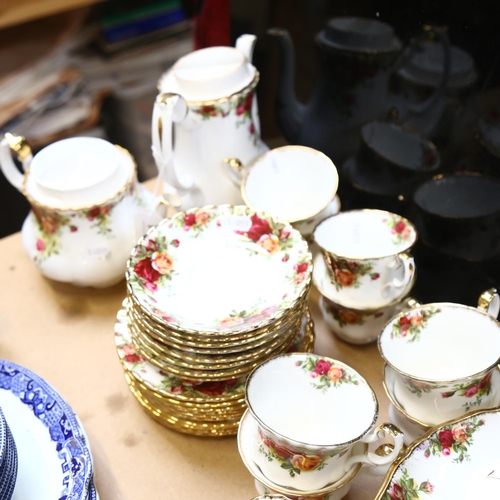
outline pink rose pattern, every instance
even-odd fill
[[[296,366],[299,367],[313,379],[311,385],[325,393],[332,387],[337,387],[344,384],[360,385],[355,375],[352,371],[345,367],[315,356],[308,356],[303,360],[296,361]]]
[[[379,273],[372,272],[373,268],[373,264],[369,262],[363,263],[361,262],[349,261],[345,259],[335,259],[329,255],[325,256],[325,261],[327,264],[327,271],[331,282],[338,291],[346,287],[358,288],[362,285],[360,279],[368,274],[370,281],[374,281],[380,278]]]
[[[429,458],[431,455],[436,456],[445,456],[443,457],[454,456],[452,463],[461,463],[464,461],[470,461],[470,457],[468,453],[468,449],[473,443],[473,435],[479,428],[485,424],[484,420],[477,415],[459,423],[450,425],[443,428],[434,434],[420,446],[424,453],[424,458]]]
[[[205,105],[193,108],[193,112],[201,116],[203,120],[208,120],[216,117],[225,118],[233,113],[239,119],[236,123],[236,127],[243,125],[248,124],[248,131],[253,140],[254,144],[257,142],[257,137],[255,133],[255,126],[252,115],[252,104],[254,96],[254,92],[250,92],[245,94],[239,94],[233,98],[224,103],[209,105]]]
[[[467,383],[455,384],[450,391],[441,393],[442,398],[448,398],[456,396],[465,398],[466,402],[462,405],[465,409],[465,413],[470,411],[482,403],[482,398],[489,395],[491,391],[491,378],[494,371],[491,371],[482,378],[473,380]]]
[[[53,255],[58,255],[61,250],[61,245],[60,238],[64,230],[73,233],[79,232],[79,220],[85,220],[91,223],[91,228],[96,230],[97,234],[112,238],[113,234],[110,226],[113,209],[124,197],[134,193],[134,182],[128,188],[109,203],[92,207],[88,209],[76,211],[59,211],[36,205],[31,206],[37,227],[37,239],[35,245],[37,252],[34,258],[35,262],[41,263]],[[134,196],[134,203],[141,204],[142,200],[138,197]]]
[[[394,239],[394,244],[398,245],[408,240],[413,233],[411,226],[407,225],[404,219],[395,215],[383,220],[387,225],[391,231]]]
[[[401,316],[393,322],[390,338],[405,339],[409,342],[415,342],[419,340],[421,331],[425,328],[429,319],[440,312],[441,312],[441,309],[433,307],[422,309],[415,309]]]
[[[430,496],[434,491],[434,485],[428,481],[421,482],[420,484],[414,479],[410,477],[406,468],[401,469],[401,475],[397,480],[393,480],[381,500],[417,500],[422,499],[420,492]]]
[[[160,286],[171,279],[175,273],[173,260],[169,253],[169,245],[175,247],[179,245],[173,242],[168,243],[163,235],[162,236],[155,240],[151,239],[146,239],[143,244],[137,247],[135,253],[131,266],[130,280],[131,284],[138,284],[150,292],[157,292]]]

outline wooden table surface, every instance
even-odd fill
[[[0,356],[29,368],[53,385],[79,415],[89,436],[95,461],[97,487],[102,500],[141,499],[155,500],[181,499],[251,500],[256,494],[252,478],[240,459],[235,437],[219,438],[203,438],[186,435],[164,428],[146,415],[129,391],[116,353],[113,339],[116,314],[125,295],[125,282],[108,289],[78,288],[44,279],[22,250],[20,233],[0,240]],[[382,386],[382,362],[375,344],[355,347],[334,337],[324,323],[317,305],[318,293],[314,289],[311,296],[311,308],[316,334],[315,352],[340,360],[352,366],[370,382],[377,395],[380,406],[380,423],[387,418],[388,401]],[[366,500],[374,498],[382,478],[358,474],[345,500]]]

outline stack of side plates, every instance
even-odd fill
[[[236,434],[241,416],[246,408],[244,393],[246,376],[228,380],[200,381],[185,380],[165,372],[142,356],[133,344],[127,315],[128,299],[124,299],[123,308],[118,311],[115,327],[115,342],[118,355],[125,373],[125,377],[130,389],[147,414],[165,426],[190,434],[206,436],[220,436]],[[308,310],[302,319],[301,326],[294,339],[289,351],[312,352],[315,340],[314,325]]]
[[[141,377],[127,365],[126,355],[121,355],[128,384],[134,395],[151,416],[165,424],[183,432],[202,435],[218,435],[235,434],[244,409],[243,388],[246,377],[256,366],[268,359],[291,349],[297,349],[297,337],[306,335],[308,307],[307,303],[311,282],[312,260],[306,241],[290,224],[243,206],[227,206],[197,208],[179,213],[155,226],[141,239],[133,250],[127,266],[127,285],[128,301],[126,305],[126,349],[148,366],[149,372],[154,368],[163,378],[161,390],[168,386],[167,394]]]
[[[4,489],[0,494],[0,499],[25,500],[29,499],[46,500],[64,499],[79,500],[97,500],[98,496],[93,483],[93,463],[86,435],[77,417],[66,402],[49,384],[29,370],[8,361],[0,360],[0,406],[12,433],[11,450],[17,448],[17,480],[11,481],[13,489],[10,496],[4,496]],[[0,469],[1,476],[3,464],[3,460]],[[5,484],[2,477],[1,486]]]

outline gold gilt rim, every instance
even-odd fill
[[[131,306],[135,312],[134,315],[142,318],[143,323],[150,325],[153,329],[168,333],[169,336],[183,342],[200,347],[204,344],[211,345],[217,344],[234,346],[240,344],[242,340],[257,340],[273,334],[277,329],[287,327],[285,326],[295,314],[303,314],[306,309],[312,284],[312,272],[308,279],[308,282],[294,304],[286,310],[282,311],[279,317],[272,322],[268,322],[260,327],[233,334],[226,332],[215,332],[183,330],[179,329],[158,321],[147,312],[138,302],[127,284],[127,296],[131,302]]]
[[[191,368],[185,368],[174,364],[164,363],[162,359],[155,358],[148,353],[144,351],[134,338],[132,338],[132,343],[149,362],[158,368],[174,376],[187,380],[196,381],[194,380],[213,381],[217,380],[221,381],[245,376],[251,373],[253,369],[263,362],[287,351],[293,344],[294,337],[290,336],[277,348],[272,350],[268,355],[254,361],[240,365],[229,370],[224,370],[220,369],[210,372],[204,369],[200,370]]]
[[[242,89],[228,96],[225,96],[217,99],[196,101],[194,100],[187,100],[183,98],[188,106],[208,106],[220,104],[224,103],[235,98],[237,98],[250,92],[256,87],[258,83],[260,78],[260,74],[258,70],[255,70],[255,75],[251,82],[246,86]],[[168,93],[171,92],[167,90],[163,91],[161,88],[161,81],[164,76],[165,75],[161,75],[157,83],[157,88],[160,94]],[[178,95],[183,96],[180,94],[176,94]],[[175,94],[177,92],[172,92]]]
[[[181,418],[163,411],[157,410],[153,408],[143,399],[141,395],[129,387],[132,393],[148,416],[153,418],[163,425],[183,433],[201,436],[217,436],[232,435],[236,434],[239,427],[239,423],[240,419],[234,420],[229,420],[225,422],[211,422],[190,420]]]
[[[293,328],[297,328],[297,323],[303,320],[308,305],[304,303],[304,307],[294,311],[292,315],[274,328],[264,331],[258,335],[243,339],[237,342],[218,344],[205,344],[201,342],[190,342],[187,346],[183,339],[165,329],[161,329],[150,326],[131,309],[127,314],[129,325],[136,328],[149,337],[151,341],[168,345],[183,353],[190,353],[189,349],[193,347],[199,348],[202,352],[196,353],[198,357],[205,355],[214,356],[218,354],[213,351],[222,351],[222,354],[231,354],[246,352],[255,351],[270,345],[279,337],[283,336],[289,330]],[[229,347],[233,351],[230,353],[224,349]],[[209,349],[202,349],[206,345],[210,345]],[[300,332],[300,324],[298,329]]]
[[[268,156],[283,151],[297,151],[297,150],[309,152],[315,154],[324,160],[328,164],[336,179],[335,187],[332,192],[329,200],[318,210],[310,214],[299,219],[287,220],[290,224],[306,221],[314,217],[324,210],[334,199],[337,193],[339,182],[339,175],[336,167],[332,160],[322,152],[310,147],[295,145],[288,145],[273,149],[261,155],[250,162],[245,169],[245,171],[241,183],[241,191],[242,197],[246,205],[253,210],[258,211],[251,203],[247,195],[246,184],[249,176],[254,166]]]
[[[129,307],[131,317],[134,322],[138,319],[140,323],[161,336],[167,336],[174,342],[191,347],[193,346],[203,348],[205,345],[221,347],[233,347],[270,338],[279,330],[287,328],[295,320],[298,315],[303,315],[308,306],[308,293],[296,306],[274,323],[265,327],[235,336],[223,337],[210,334],[205,335],[201,333],[197,334],[184,334],[163,325],[159,324],[144,314],[142,310],[129,295],[131,302]]]
[[[129,328],[132,334],[146,349],[152,353],[162,357],[172,363],[196,369],[206,369],[210,370],[223,369],[239,365],[255,359],[263,355],[277,347],[289,336],[296,338],[302,323],[302,315],[290,326],[289,331],[283,332],[270,342],[256,349],[240,350],[242,351],[228,355],[221,354],[207,355],[193,355],[187,351],[169,348],[162,343],[150,337],[134,324],[129,324]]]
[[[137,165],[135,160],[129,151],[122,147],[117,145],[114,145],[117,150],[126,155],[127,155],[132,162],[133,166],[130,176],[122,187],[112,195],[104,199],[90,205],[84,205],[73,207],[62,208],[54,207],[38,202],[27,193],[26,188],[26,182],[30,171],[29,166],[25,171],[21,187],[21,191],[31,205],[39,208],[43,210],[55,211],[60,213],[69,212],[75,212],[92,209],[92,208],[112,203],[114,201],[127,191],[135,181],[137,174]]]
[[[133,388],[151,407],[183,418],[191,418],[195,420],[205,420],[211,422],[217,422],[240,419],[246,408],[246,406],[235,407],[227,409],[215,408],[202,409],[198,408],[191,408],[183,406],[179,406],[168,404],[161,400],[156,399],[140,388],[129,383],[129,388]]]
[[[395,474],[400,466],[411,456],[413,452],[434,434],[438,432],[439,430],[451,425],[457,424],[463,421],[482,414],[491,414],[500,412],[500,408],[493,408],[473,411],[462,416],[432,427],[422,436],[411,443],[402,454],[401,453],[390,466],[388,471],[385,476],[383,481],[374,500],[381,500],[385,494],[388,487],[392,481]]]
[[[127,290],[129,294],[139,306],[143,312],[146,312],[149,317],[154,318],[156,322],[165,326],[170,330],[186,334],[205,335],[213,337],[221,337],[228,336],[234,339],[239,335],[252,335],[260,329],[274,325],[280,319],[289,314],[291,310],[295,309],[302,301],[307,300],[312,281],[312,255],[309,249],[307,242],[299,231],[294,228],[289,222],[260,211],[254,211],[245,205],[241,205],[221,204],[223,205],[208,205],[201,207],[196,207],[186,211],[178,212],[170,218],[163,219],[160,223],[150,228],[145,235],[142,236],[131,251],[126,266],[126,272]],[[302,243],[305,249],[305,256],[308,263],[307,278],[304,279],[301,291],[290,304],[288,308],[280,311],[273,316],[254,325],[235,331],[231,336],[231,332],[206,329],[202,331],[173,325],[147,310],[136,298],[130,284],[130,277],[133,272],[131,266],[131,262],[134,257],[137,247],[143,246],[145,240],[161,226],[175,219],[183,217],[187,214],[194,213],[200,211],[236,209],[240,209],[249,216],[255,214],[264,218],[269,218],[278,223],[283,224],[288,232],[297,236],[298,241]]]

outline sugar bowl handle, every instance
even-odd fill
[[[184,173],[181,175],[177,172],[174,160],[173,142],[172,138],[173,132],[173,122],[181,122],[186,118],[188,111],[187,103],[180,95],[172,93],[164,93],[157,96],[154,104],[152,120],[152,152],[161,178],[175,189],[184,190],[191,190],[194,186],[194,177],[189,173]]]
[[[19,171],[12,158],[12,151],[16,153],[18,159],[22,164],[24,172],[29,166],[32,159],[32,152],[30,147],[24,137],[16,134],[6,133],[4,138],[0,143],[0,167],[9,182],[21,192],[24,178],[23,174]]]
[[[497,318],[500,311],[500,297],[497,290],[494,288],[490,288],[492,289],[487,290],[481,294],[478,300],[478,309],[488,313],[495,318]]]

